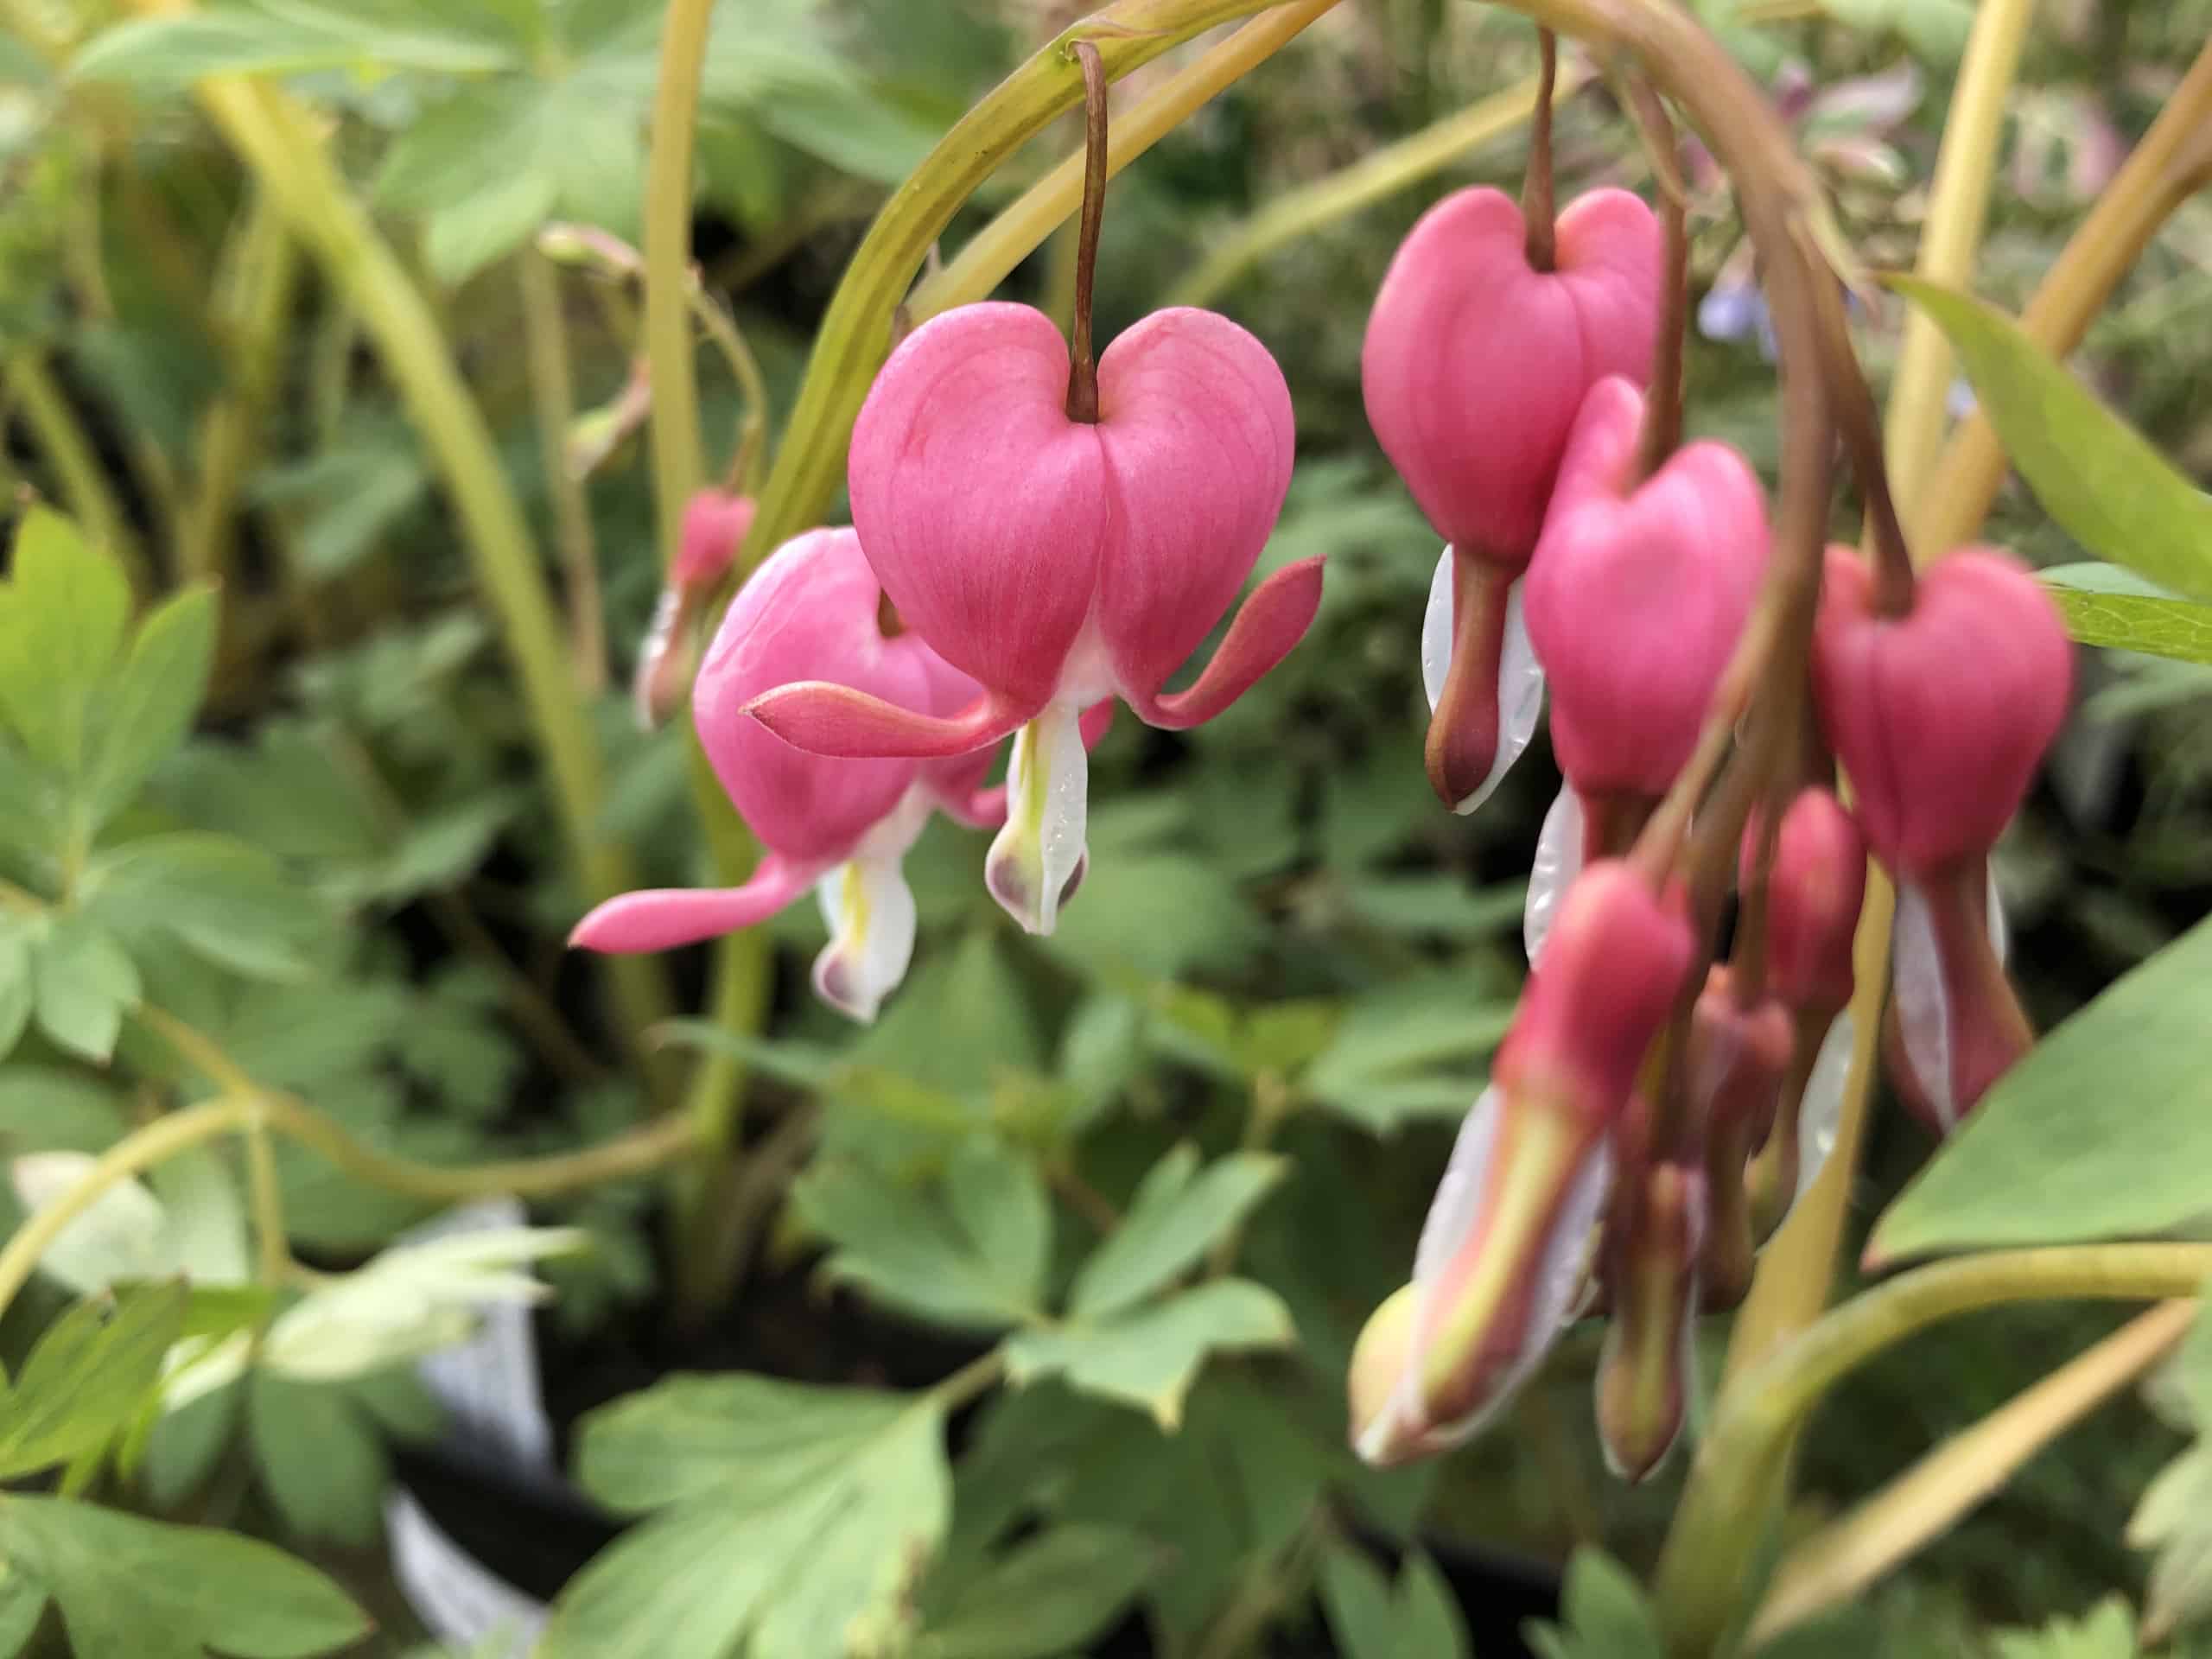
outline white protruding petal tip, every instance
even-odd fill
[[[1055,930],[1059,907],[1073,896],[1087,871],[1086,824],[1088,755],[1082,738],[1077,703],[1056,701],[1016,733],[1007,772],[1007,815],[986,857],[986,883],[994,898],[1030,934],[1049,935]]]
[[[884,1000],[902,981],[911,962],[916,931],[916,904],[897,861],[862,857],[836,867],[818,884],[817,895],[832,938],[813,964],[813,983],[821,998],[861,1024],[873,1023]]]
[[[1565,893],[1580,872],[1585,836],[1582,809],[1579,796],[1571,785],[1563,785],[1543,821],[1531,867],[1524,913],[1524,946],[1532,968],[1538,961]]]
[[[1892,993],[1906,1064],[1941,1125],[1947,1130],[1955,1126],[1958,1115],[1952,1084],[1952,1015],[1932,914],[1923,891],[1916,881],[1901,880],[1897,887],[1894,933]]]

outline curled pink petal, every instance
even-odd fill
[[[568,941],[572,947],[615,954],[658,951],[693,944],[756,925],[776,913],[806,891],[820,871],[771,855],[763,861],[742,887],[720,889],[648,889],[622,894],[597,906],[577,925]]]
[[[1317,556],[1285,566],[1255,588],[1236,616],[1226,636],[1197,681],[1183,691],[1164,696],[1125,685],[1123,689],[1136,713],[1149,724],[1168,729],[1185,729],[1214,718],[1277,664],[1306,632],[1319,607],[1323,583],[1323,558]]]
[[[887,757],[910,759],[939,759],[963,754],[1009,735],[1035,713],[993,696],[981,698],[958,716],[943,717],[924,714],[846,686],[817,680],[785,684],[755,697],[741,709],[786,744],[808,753],[843,758]]]

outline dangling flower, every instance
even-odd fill
[[[632,680],[633,702],[640,726],[655,729],[673,715],[697,662],[696,630],[715,590],[727,575],[753,520],[756,504],[748,497],[702,489],[688,502],[682,523],[678,554],[659,595]]]
[[[1009,815],[986,867],[992,893],[1030,931],[1049,932],[1084,864],[1087,775],[1077,715],[1097,700],[1118,696],[1154,727],[1186,728],[1217,715],[1283,657],[1309,626],[1320,598],[1319,558],[1281,569],[1253,591],[1207,667],[1185,691],[1162,688],[1233,602],[1274,524],[1290,479],[1294,433],[1289,395],[1279,369],[1261,343],[1223,316],[1188,308],[1157,311],[1118,337],[1096,365],[1099,418],[1093,423],[1068,415],[1069,350],[1052,321],[1028,306],[986,302],[951,310],[924,324],[892,354],[860,413],[849,474],[855,525],[869,560],[906,625],[982,688],[965,708],[942,709],[872,688],[809,682],[760,690],[747,711],[788,742],[821,755],[925,758],[961,753],[1018,731],[1008,779]]]
[[[1895,617],[1877,613],[1871,572],[1848,549],[1829,550],[1813,664],[1814,691],[1823,731],[1857,790],[1859,818],[1871,847],[1898,878],[1892,1051],[1901,1094],[1940,1133],[1948,1133],[2032,1042],[2032,1032],[2001,966],[2001,918],[1992,897],[1987,855],[2023,798],[2066,713],[2072,687],[2072,651],[2056,608],[2025,566],[1996,550],[1968,547],[1941,558],[1918,580],[1910,611]]]
[[[1638,1483],[1655,1472],[1679,1437],[1686,1418],[1694,1363],[1693,1346],[1708,1219],[1705,1173],[1694,1163],[1674,1157],[1649,1158],[1632,1143],[1620,1149],[1621,1187],[1605,1220],[1602,1267],[1609,1316],[1596,1377],[1595,1416],[1607,1465],[1622,1478]],[[1634,1143],[1641,1138],[1634,1123],[1623,1140]]]
[[[1422,636],[1422,672],[1433,712],[1426,752],[1430,780],[1445,804],[1463,813],[1480,804],[1527,744],[1541,706],[1544,676],[1529,648],[1516,586],[1535,550],[1571,428],[1588,389],[1610,374],[1643,383],[1649,374],[1661,294],[1662,232],[1649,208],[1627,191],[1602,189],[1580,197],[1557,218],[1554,269],[1532,268],[1522,209],[1503,193],[1489,188],[1459,191],[1428,211],[1397,251],[1376,297],[1363,346],[1363,394],[1376,438],[1446,546],[1436,569]]]
[[[915,906],[899,864],[934,809],[980,829],[1003,820],[1003,791],[980,787],[993,760],[988,746],[932,760],[830,760],[794,748],[744,715],[745,705],[761,690],[804,672],[940,715],[973,701],[977,687],[911,632],[885,639],[877,619],[881,592],[851,530],[820,530],[790,541],[760,568],[733,601],[699,673],[692,705],[701,744],[734,807],[767,851],[749,880],[735,889],[657,889],[625,894],[598,906],[575,929],[571,944],[600,951],[632,952],[669,949],[760,923],[815,887],[833,937],[814,963],[814,985],[824,1000],[866,1022],[906,973],[914,941]]]
[[[1530,887],[1527,941],[1532,963],[1542,949],[1553,906],[1587,859],[1622,851],[1690,755],[1719,678],[1751,609],[1770,543],[1762,486],[1742,455],[1717,442],[1695,442],[1674,453],[1645,480],[1633,477],[1643,422],[1643,397],[1627,381],[1611,378],[1592,388],[1573,431],[1523,594],[1529,633],[1550,682],[1552,743],[1567,785],[1546,818]]]
[[[1613,1132],[1630,1105],[1639,1064],[1673,1007],[1694,949],[1685,900],[1678,890],[1660,896],[1626,863],[1607,860],[1590,866],[1567,897],[1550,955],[1531,979],[1487,1087],[1465,1122],[1421,1236],[1412,1285],[1379,1309],[1356,1353],[1351,1386],[1354,1449],[1369,1463],[1393,1464],[1455,1444],[1477,1431],[1532,1371],[1556,1338],[1586,1280],[1592,1233],[1611,1183]]]

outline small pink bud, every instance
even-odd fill
[[[1910,610],[1895,618],[1874,613],[1872,575],[1865,563],[1847,549],[1829,549],[1812,667],[1815,699],[1823,733],[1850,778],[1866,838],[1884,861],[1905,878],[1987,853],[2017,809],[2066,715],[2072,683],[2072,648],[2058,612],[2025,566],[1995,549],[1967,548],[1944,556],[1920,576]]]
[[[696,632],[715,588],[729,570],[755,513],[751,498],[701,490],[687,505],[681,530],[679,551],[660,594],[632,678],[632,700],[640,726],[650,731],[672,717],[695,671],[697,657]]]
[[[1352,1384],[1355,1447],[1365,1460],[1383,1465],[1427,1453],[1476,1433],[1535,1370],[1572,1313],[1586,1276],[1593,1228],[1611,1184],[1612,1128],[1626,1109],[1641,1058],[1670,1012],[1694,948],[1681,894],[1656,895],[1629,866],[1609,860],[1591,867],[1567,894],[1543,969],[1532,978],[1487,1087],[1465,1120],[1425,1224],[1416,1256],[1409,1313],[1402,1307],[1370,1330]]]
[[[1853,987],[1853,945],[1865,889],[1866,849],[1855,821],[1829,790],[1808,787],[1790,803],[1777,830],[1765,907],[1766,974],[1776,995],[1791,1009],[1840,1010],[1850,1002]],[[1742,869],[1745,881],[1751,879],[1762,830],[1755,817],[1744,839]]]
[[[765,562],[734,599],[700,671],[692,708],[702,747],[738,812],[767,851],[753,876],[741,887],[717,890],[664,889],[626,893],[598,906],[575,930],[571,944],[594,950],[628,952],[665,950],[759,923],[816,887],[833,937],[815,963],[815,986],[826,1001],[865,1022],[903,976],[913,947],[915,908],[899,866],[935,805],[971,821],[989,810],[976,793],[990,754],[949,757],[930,767],[912,760],[831,760],[795,749],[744,714],[759,691],[804,674],[936,713],[972,702],[975,683],[942,662],[917,634],[885,639],[878,626],[879,587],[851,530],[822,530],[795,538]],[[708,586],[715,580],[709,548],[688,569]]]
[[[1363,348],[1363,389],[1370,421],[1380,443],[1447,547],[1440,563],[1422,645],[1432,715],[1424,757],[1433,789],[1454,811],[1472,811],[1527,745],[1543,689],[1511,591],[1535,550],[1567,436],[1584,395],[1599,378],[1618,373],[1641,384],[1649,374],[1660,294],[1661,232],[1650,209],[1628,192],[1606,188],[1580,197],[1557,218],[1555,268],[1540,272],[1529,264],[1522,209],[1502,192],[1486,188],[1461,190],[1429,210],[1400,247],[1375,301]]]
[[[1308,626],[1320,598],[1320,561],[1307,560],[1278,571],[1254,589],[1208,665],[1185,691],[1162,688],[1235,601],[1274,525],[1288,484],[1294,435],[1288,391],[1274,359],[1252,335],[1217,314],[1179,307],[1154,313],[1116,339],[1097,364],[1101,419],[1090,424],[1067,416],[1068,348],[1052,321],[1028,306],[986,302],[957,308],[924,323],[892,353],[855,426],[849,474],[855,519],[868,557],[906,624],[981,686],[980,696],[957,715],[939,715],[889,696],[819,683],[790,683],[757,696],[749,712],[787,741],[822,755],[934,757],[965,752],[1025,727],[1009,779],[1009,825],[992,852],[990,887],[1028,929],[1046,933],[1083,861],[1087,791],[1077,712],[1116,696],[1152,725],[1179,729],[1212,718],[1277,663]]]
[[[1773,1130],[1782,1087],[1793,1054],[1794,1024],[1789,1012],[1773,995],[1745,1004],[1740,998],[1730,968],[1715,966],[1693,1010],[1686,1058],[1686,1077],[1693,1122],[1702,1126],[1707,1217],[1700,1260],[1700,1280],[1706,1306],[1733,1307],[1748,1288],[1755,1246],[1753,1223],[1745,1191],[1746,1166]]]
[[[1586,801],[1606,794],[1659,798],[1689,757],[1721,672],[1749,614],[1770,542],[1761,486],[1739,454],[1714,442],[1686,445],[1640,484],[1630,477],[1642,430],[1643,398],[1626,380],[1607,379],[1592,390],[1569,441],[1553,505],[1524,588],[1528,627],[1550,683],[1552,741],[1563,772]]]
[[[687,505],[681,525],[679,551],[669,575],[670,584],[680,589],[697,589],[715,586],[728,574],[755,517],[756,506],[751,497],[709,489],[698,492]]]
[[[1513,572],[1529,564],[1577,412],[1588,389],[1609,375],[1644,382],[1650,371],[1661,293],[1662,233],[1651,209],[1628,191],[1602,188],[1575,200],[1556,219],[1556,268],[1540,273],[1528,264],[1526,225],[1518,204],[1495,188],[1458,191],[1427,211],[1398,249],[1376,296],[1363,342],[1361,379],[1368,416],[1378,440],[1437,533],[1457,550]]]
[[[1694,1359],[1693,1343],[1700,1303],[1699,1264],[1707,1224],[1707,1196],[1701,1171],[1685,1164],[1662,1160],[1625,1174],[1622,1199],[1607,1217],[1605,1261],[1610,1316],[1597,1374],[1596,1414],[1601,1444],[1614,1473],[1639,1483],[1656,1471],[1678,1439],[1687,1414]]]

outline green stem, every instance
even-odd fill
[[[689,321],[691,272],[691,210],[696,116],[714,0],[668,0],[663,26],[645,198],[645,345],[653,389],[650,442],[663,569],[672,568],[680,550],[683,509],[703,480],[696,372]]]
[[[1656,1573],[1654,1599],[1675,1659],[1705,1659],[1718,1649],[1745,1600],[1745,1563],[1753,1559],[1779,1499],[1790,1446],[1802,1421],[1834,1386],[1875,1356],[1930,1325],[1961,1313],[2018,1302],[2069,1299],[2145,1300],[2192,1296],[2212,1271],[2212,1244],[2145,1243],[2093,1245],[1991,1253],[1938,1263],[1907,1273],[1836,1308],[1726,1389],[1698,1454]]]
[[[130,574],[134,587],[143,593],[150,591],[154,583],[145,552],[110,486],[96,453],[66,395],[40,353],[28,348],[16,353],[4,365],[8,388],[53,471],[65,505],[94,543],[115,556]]]
[[[858,249],[823,319],[799,395],[743,551],[745,568],[822,517],[837,492],[854,419],[876,371],[888,353],[893,315],[928,251],[971,193],[1020,146],[1082,99],[1082,73],[1066,52],[1076,39],[1093,40],[1109,81],[1217,23],[1271,9],[1285,0],[1118,0],[1049,41],[963,117],[886,204]],[[1025,254],[1066,214],[1065,207],[1039,226]],[[1330,0],[1301,0],[1296,10],[1319,15]]]
[[[219,580],[226,573],[236,536],[238,494],[256,448],[261,422],[275,389],[299,273],[296,245],[269,194],[260,191],[247,209],[217,300],[232,339],[231,384],[201,423],[194,487],[179,517],[178,569],[185,579]]]
[[[262,1114],[255,1113],[245,1134],[252,1215],[258,1249],[261,1281],[274,1287],[283,1283],[289,1272],[290,1255],[280,1184],[271,1138]]]
[[[556,268],[534,248],[525,247],[517,257],[516,267],[525,338],[525,355],[538,435],[541,463],[565,574],[570,628],[570,646],[579,684],[594,696],[606,689],[607,676],[606,639],[597,555],[588,503],[581,481],[564,463],[567,432],[575,413],[574,382]]]
[[[1313,181],[1272,200],[1214,247],[1203,261],[1171,289],[1164,303],[1196,306],[1208,305],[1252,266],[1276,250],[1420,182],[1469,152],[1509,132],[1529,118],[1535,106],[1539,79],[1532,76],[1325,177]],[[1554,101],[1569,97],[1586,79],[1570,67],[1560,75]]]
[[[465,385],[427,303],[340,175],[305,112],[285,94],[236,79],[216,76],[199,84],[200,103],[324,266],[376,343],[454,499],[476,576],[500,622],[534,733],[550,772],[559,828],[587,895],[604,899],[633,886],[626,855],[601,836],[596,822],[603,784],[600,750],[569,669],[562,629],[523,516],[501,467],[491,433]],[[605,959],[630,1043],[636,1046],[671,1006],[658,963],[650,957],[613,956]]]

